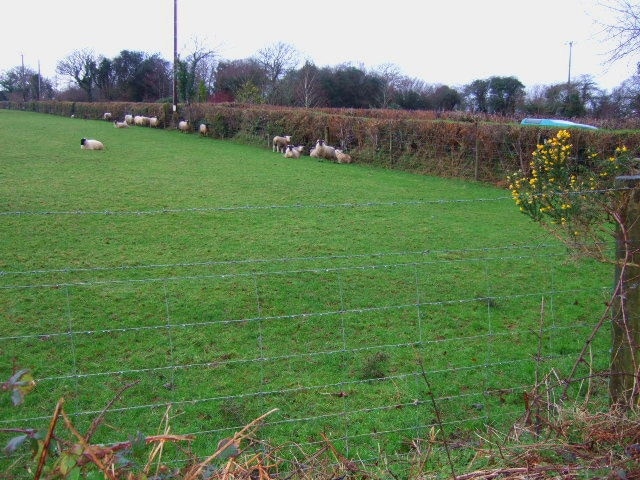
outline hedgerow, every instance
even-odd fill
[[[104,112],[111,112],[114,119],[122,119],[126,113],[159,117],[162,128],[173,129],[180,119],[189,119],[193,125],[209,123],[212,138],[236,139],[269,148],[274,135],[291,135],[294,144],[307,146],[307,153],[319,138],[350,153],[356,162],[419,173],[451,178],[469,179],[506,186],[505,177],[515,170],[528,171],[531,154],[544,139],[553,137],[558,129],[546,127],[520,125],[519,119],[473,114],[465,112],[412,112],[395,110],[315,109],[224,103],[217,104],[201,103],[178,106],[175,113],[171,104],[160,103],[103,102],[90,103],[49,101],[45,102],[0,102],[0,108],[19,109],[86,119],[101,120]],[[570,162],[584,162],[586,152],[596,152],[604,158],[614,154],[616,146],[622,144],[629,145],[631,155],[637,155],[640,148],[640,130],[591,130],[575,129],[572,135],[574,150]]]

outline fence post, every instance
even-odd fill
[[[617,288],[614,295],[612,309],[612,342],[609,389],[611,405],[626,410],[635,407],[640,397],[639,374],[640,359],[638,357],[640,341],[640,273],[640,187],[640,175],[616,177],[616,187],[621,190],[620,214],[621,218],[616,233],[616,257],[615,284]]]

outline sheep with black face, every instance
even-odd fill
[[[312,150],[310,154],[312,157],[328,159],[329,160],[337,160],[335,147],[330,146],[326,144],[324,140],[318,138],[316,145]]]
[[[80,143],[81,145],[81,149],[88,150],[104,150],[104,146],[102,142],[99,141],[94,139],[90,139],[82,138]]]
[[[284,155],[285,158],[300,158],[301,155],[304,149],[304,145],[296,146],[290,144],[285,147],[287,148],[286,149]]]

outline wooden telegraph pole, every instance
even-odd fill
[[[172,100],[173,104],[172,111],[173,121],[174,127],[177,123],[177,118],[176,120],[178,99],[177,88],[177,69],[178,65],[177,42],[177,0],[174,0],[173,17],[173,85],[173,96]]]
[[[620,211],[621,216],[616,234],[616,252],[615,291],[612,308],[612,343],[609,390],[612,405],[624,410],[635,408],[640,398],[640,388],[638,384],[640,369],[639,347],[640,339],[640,175],[616,177],[616,185],[621,191],[622,199]]]

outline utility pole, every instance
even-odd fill
[[[22,91],[23,101],[26,101],[27,97],[26,92],[25,71],[24,60],[24,54],[21,53],[21,83]]]
[[[177,110],[177,65],[178,61],[177,46],[177,0],[174,0],[174,28],[173,47],[174,51],[173,68],[173,113],[175,114]]]
[[[568,77],[567,84],[569,88],[571,84],[571,67],[572,53],[572,49],[573,41],[569,41],[568,43],[569,47],[569,54],[568,73]]]
[[[41,98],[41,74],[40,61],[38,58],[38,81],[37,98],[38,102]]]

